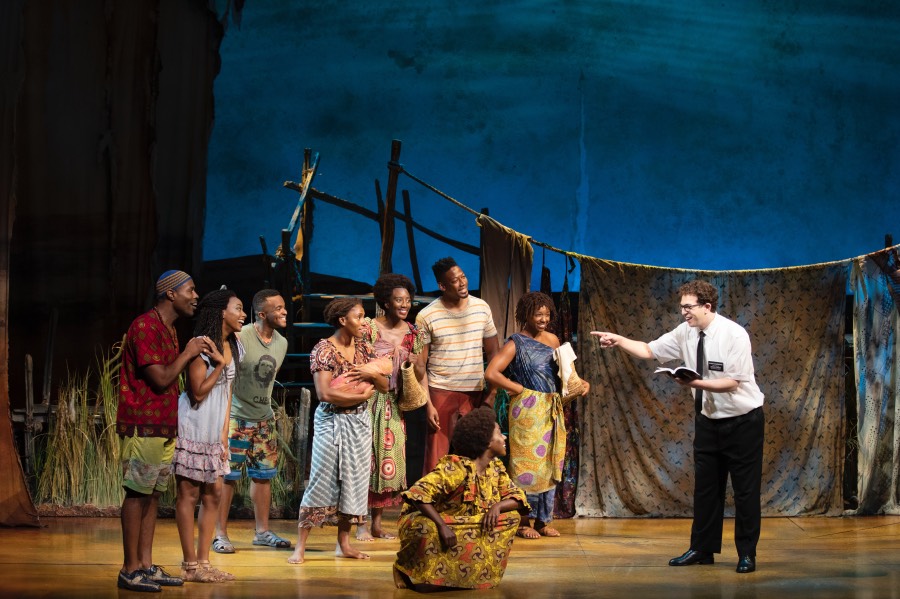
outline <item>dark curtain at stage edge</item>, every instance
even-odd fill
[[[14,150],[14,137],[16,105],[24,77],[22,47],[22,1],[7,1],[0,5],[0,43],[3,51],[0,57],[0,79],[5,83],[0,90],[0,144],[2,159],[0,163],[0,418],[4,418],[0,425],[0,526],[39,525],[36,511],[25,484],[22,467],[15,447],[12,425],[9,415],[8,313],[10,242],[14,220],[16,201],[15,193],[16,165]]]
[[[897,340],[900,333],[900,316],[898,310],[900,298],[900,245],[854,260],[851,279],[854,293],[854,349],[856,369],[858,424],[858,514],[900,514],[900,433],[897,428],[900,421],[900,347]]]
[[[692,451],[694,413],[691,395],[668,378],[653,374],[657,361],[638,361],[619,349],[602,350],[586,332],[603,329],[644,341],[651,341],[681,323],[676,289],[683,283],[698,277],[708,279],[720,292],[719,313],[746,327],[751,337],[757,380],[765,396],[766,429],[762,490],[764,516],[835,515],[842,513],[841,485],[844,453],[844,368],[842,355],[847,267],[846,263],[779,270],[728,272],[701,272],[647,267],[582,258],[578,351],[583,376],[593,384],[590,395],[582,404],[582,438],[576,507],[579,516],[630,517],[634,516],[687,517],[692,515],[693,460]],[[733,515],[733,499],[725,510]]]
[[[9,404],[24,406],[24,354],[34,356],[37,400],[45,370],[50,316],[56,310],[59,323],[53,346],[53,388],[70,372],[84,373],[94,362],[97,350],[106,350],[121,337],[131,320],[150,305],[154,278],[167,267],[192,271],[204,291],[200,273],[205,199],[207,147],[213,120],[213,82],[219,68],[218,50],[224,31],[214,10],[204,0],[83,0],[64,2],[3,2],[3,27],[12,33],[3,37],[3,63],[21,75],[16,98],[3,95],[4,167],[15,164],[15,180],[4,179],[4,192],[17,200],[9,250],[9,302],[5,320],[9,325]],[[15,79],[4,76],[4,95]]]

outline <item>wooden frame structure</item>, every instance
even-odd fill
[[[416,289],[422,290],[422,278],[418,261],[414,236],[415,230],[459,250],[479,257],[480,265],[481,247],[465,243],[446,236],[415,221],[411,209],[410,195],[406,189],[402,191],[403,212],[397,212],[396,205],[399,175],[405,174],[468,211],[479,214],[409,174],[399,162],[402,142],[393,139],[388,167],[388,179],[386,195],[382,197],[380,183],[375,181],[377,212],[316,189],[312,185],[319,163],[319,154],[305,148],[300,182],[285,181],[283,186],[301,194],[287,229],[281,230],[281,242],[275,257],[275,263],[281,275],[277,277],[288,308],[289,351],[292,358],[308,358],[308,354],[297,353],[296,334],[304,335],[312,330],[326,328],[325,323],[314,322],[309,300],[304,301],[300,311],[301,321],[294,321],[294,287],[299,283],[301,300],[333,296],[333,294],[311,294],[311,277],[308,257],[310,244],[314,233],[313,218],[315,201],[321,201],[362,216],[378,223],[381,239],[381,247],[379,273],[391,272],[396,220],[403,222]],[[290,243],[296,230],[296,241]],[[480,214],[489,214],[484,208]]]

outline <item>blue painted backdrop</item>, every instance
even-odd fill
[[[778,267],[844,259],[881,248],[885,233],[896,231],[900,182],[900,2],[851,0],[810,2],[541,0],[427,2],[404,0],[249,1],[244,6],[240,27],[230,24],[221,48],[222,66],[215,85],[216,117],[210,148],[204,258],[210,260],[260,253],[259,234],[273,247],[295,208],[297,195],[281,187],[286,179],[298,180],[304,146],[322,153],[316,188],[375,209],[374,179],[385,189],[391,139],[403,140],[401,162],[411,172],[476,210],[486,206],[499,222],[556,247],[610,260],[699,269],[739,269]],[[313,271],[372,282],[378,270],[378,229],[374,223],[318,203],[310,262]],[[401,187],[411,191],[414,215],[428,225],[477,245],[475,218],[402,176]],[[455,252],[420,235],[417,239],[424,280],[431,261]],[[398,234],[394,270],[410,272],[404,238]],[[559,290],[563,257],[546,253]],[[478,277],[475,259],[463,259],[464,269]]]

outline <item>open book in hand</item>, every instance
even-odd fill
[[[660,367],[656,369],[655,373],[661,373],[665,374],[671,378],[686,381],[691,381],[703,378],[698,372],[685,366],[681,366],[673,369],[671,368]]]

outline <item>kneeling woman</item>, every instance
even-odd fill
[[[319,403],[315,413],[309,484],[304,493],[299,514],[299,540],[288,562],[294,564],[303,563],[306,543],[312,526],[337,525],[336,556],[366,560],[368,555],[353,548],[349,541],[351,525],[365,523],[368,506],[368,492],[372,445],[371,418],[367,403],[377,389],[384,392],[388,389],[387,377],[366,364],[375,358],[371,347],[362,338],[367,331],[363,307],[357,298],[338,298],[329,302],[324,311],[325,321],[335,327],[334,335],[315,344],[310,356],[310,366]]]
[[[508,556],[522,514],[527,514],[529,509],[524,492],[513,484],[498,456],[506,455],[505,440],[491,408],[477,408],[457,421],[451,442],[451,453],[441,459],[433,471],[423,477],[408,490],[402,493],[406,503],[402,509],[399,524],[401,547],[394,565],[394,579],[398,588],[406,588],[415,584],[457,588],[490,588],[499,584],[506,569]]]

